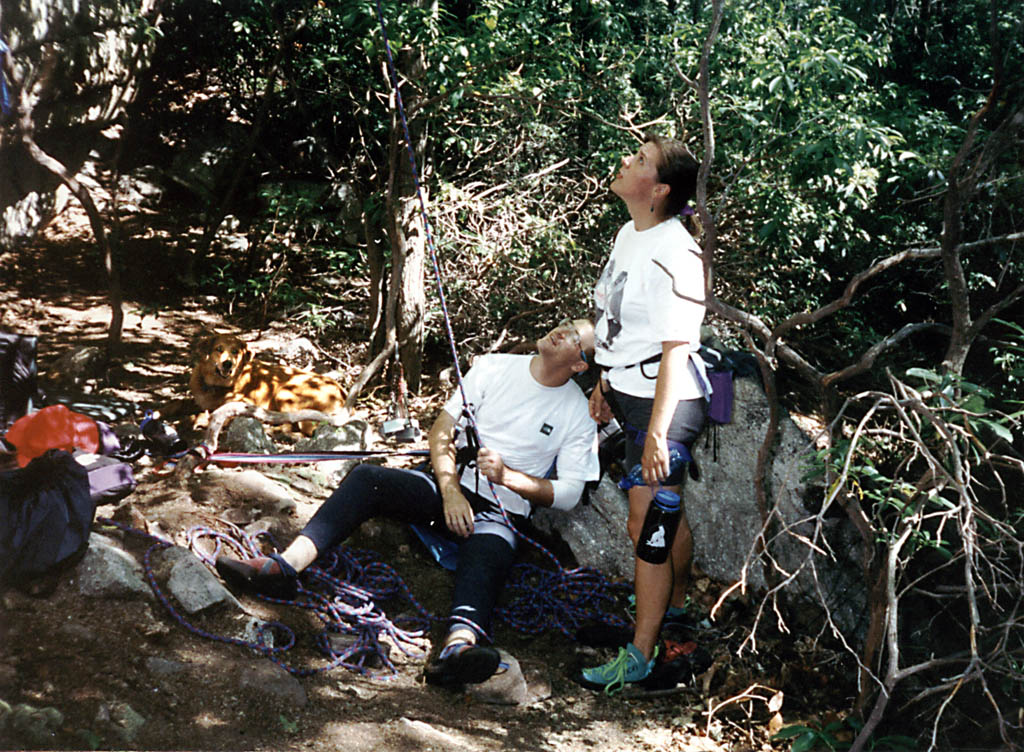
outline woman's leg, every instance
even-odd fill
[[[657,641],[663,617],[672,597],[676,596],[675,575],[678,569],[688,569],[690,561],[687,557],[692,557],[692,541],[688,534],[686,543],[680,547],[679,534],[684,531],[677,528],[675,539],[667,560],[660,564],[653,564],[635,557],[635,588],[636,618],[634,630],[633,644],[648,660],[652,658]],[[653,496],[648,486],[634,486],[629,491],[629,515],[627,524],[630,537],[635,549]],[[681,515],[680,524],[689,534],[689,526],[685,522],[685,517]],[[665,488],[678,494],[679,486]],[[685,588],[681,594],[685,600]]]
[[[635,572],[635,582],[637,606],[636,646],[650,658],[666,606],[681,608],[685,605],[693,554],[693,538],[683,507],[668,561],[663,565],[653,565],[637,560]],[[703,399],[679,401],[668,432],[668,438],[673,442],[689,446],[701,432],[705,416],[705,407]],[[622,414],[620,420],[625,426],[646,426],[650,418],[653,400],[612,392]],[[628,523],[630,536],[635,548],[652,496],[651,488],[640,486],[629,490],[630,514]],[[626,444],[626,466],[630,468],[641,460],[642,433]],[[684,467],[673,471],[665,488],[680,495],[687,471]]]
[[[685,507],[681,508],[680,520],[670,555],[673,566],[673,586],[668,606],[680,609],[685,608],[690,582],[690,574],[693,557],[693,538],[686,514]]]

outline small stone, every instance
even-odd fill
[[[307,703],[307,698],[305,690],[300,682],[283,668],[268,661],[260,661],[246,666],[241,672],[239,678],[239,686],[244,689],[268,696],[286,705],[294,707],[304,707]]]
[[[176,661],[151,656],[145,660],[145,664],[148,671],[158,676],[171,676],[182,672],[187,668],[186,664]]]
[[[508,667],[504,670],[500,670],[487,680],[479,684],[467,685],[466,689],[469,696],[481,702],[506,705],[521,705],[526,704],[529,698],[528,687],[518,660],[505,650],[499,649],[500,661]]]
[[[102,703],[98,709],[94,722],[99,727],[107,729],[121,741],[127,744],[132,743],[145,723],[145,719],[126,703],[114,701],[107,703]]]

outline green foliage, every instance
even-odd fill
[[[708,4],[610,0],[491,0],[431,3],[386,1],[383,7],[413,126],[428,134],[420,159],[449,284],[454,292],[475,291],[457,333],[469,341],[491,337],[508,319],[557,298],[578,313],[589,309],[588,286],[606,256],[609,239],[626,216],[603,182],[635,141],[623,125],[646,123],[686,141],[699,156],[702,146],[697,98],[677,72],[694,77],[710,15]],[[720,222],[715,292],[770,321],[824,304],[871,261],[909,247],[937,245],[943,217],[935,201],[970,114],[985,100],[993,48],[980,1],[924,9],[923,3],[861,5],[837,0],[765,3],[731,1],[711,59],[712,111],[718,141],[709,201]],[[226,0],[201,6],[192,0],[179,5],[202,56],[197,61],[219,82],[224,111],[251,123],[261,106],[265,77],[281,39],[289,38],[268,110],[261,179],[280,186],[297,181],[355,184],[363,202],[384,207],[393,120],[374,0],[290,4]],[[827,370],[849,361],[904,322],[927,319],[945,302],[941,267],[933,264],[891,271],[864,289],[840,316],[791,336],[813,363]],[[341,237],[343,223],[316,212],[317,195],[286,190],[274,197],[263,187],[255,230],[307,246],[306,268],[317,271],[335,263],[364,274],[365,251]],[[1024,185],[1018,163],[999,164],[965,218],[965,237],[1003,234],[1024,223]],[[1013,249],[995,245],[965,257],[969,284],[981,307],[993,303],[1024,269]],[[999,8],[995,22],[1006,71],[1021,70],[1020,8]],[[911,366],[921,354],[908,347],[884,365]],[[527,316],[517,334],[525,335],[547,322]],[[408,69],[417,51],[423,54],[422,68]]]
[[[1024,5],[976,0],[954,3],[829,0],[730,0],[710,61],[711,111],[717,138],[708,205],[717,219],[716,295],[772,323],[835,299],[853,276],[898,250],[939,246],[944,225],[942,196],[969,122],[998,84],[966,164],[975,165],[999,123],[1024,97]],[[607,190],[607,179],[645,125],[681,139],[699,156],[703,148],[698,97],[681,75],[694,80],[710,17],[710,3],[642,0],[385,0],[384,13],[414,134],[425,134],[417,154],[457,340],[466,352],[533,336],[564,315],[583,315],[590,307],[590,289],[626,212]],[[231,212],[240,216],[250,249],[239,255],[218,251],[204,284],[227,302],[296,315],[318,329],[332,326],[337,276],[367,277],[368,249],[385,244],[392,159],[405,160],[401,138],[392,157],[392,137],[397,131],[374,0],[299,2],[178,0],[160,59],[165,72],[204,84],[191,106],[216,122],[263,127],[250,183]],[[1020,440],[1020,385],[1024,377],[1024,331],[1007,309],[995,344],[975,348],[963,378],[938,373],[942,337],[916,339],[879,359],[862,383],[874,395],[884,369],[908,376],[930,417],[901,422],[890,412],[878,412],[855,444],[851,438],[860,416],[848,414],[845,436],[819,455],[816,473],[838,481],[829,490],[861,503],[881,549],[909,528],[905,571],[925,575],[934,564],[963,554],[952,528],[931,523],[959,501],[951,484],[918,491],[928,454],[949,471],[957,453],[982,475],[977,501],[988,513],[985,545],[1005,539],[1004,523],[1024,540],[1024,512],[1018,500],[997,498],[988,453]],[[850,306],[819,324],[788,332],[786,341],[824,371],[841,367],[907,322],[948,323],[949,295],[939,261],[891,269],[862,287]],[[978,172],[979,190],[963,209],[963,242],[1009,235],[1024,225],[1024,173],[1018,148]],[[962,256],[973,318],[1005,298],[1024,275],[1019,242],[974,246]],[[840,749],[839,726],[784,728],[795,749]],[[160,123],[166,143],[181,143],[194,136],[189,124],[170,118]],[[1019,703],[1021,685],[1012,668],[993,660],[1003,673],[1002,692]],[[443,335],[436,298],[427,314],[428,338],[439,345]],[[906,737],[881,737],[875,749],[908,748]]]
[[[1002,320],[995,320],[997,324],[1007,328],[1009,332],[1008,339],[989,349],[994,361],[1007,380],[1008,384],[1019,390],[1021,384],[1024,384],[1024,326],[1013,322]]]
[[[962,416],[961,422],[970,436],[978,437],[990,445],[995,439],[1013,444],[1013,428],[1020,428],[1016,415],[1008,415],[991,406],[995,396],[990,390],[948,373],[940,374],[927,369],[913,368],[908,370],[907,375],[922,380],[931,388],[930,395],[939,410],[949,409],[959,411]],[[970,444],[975,460],[980,458],[976,444]]]
[[[802,725],[796,725],[785,727],[771,737],[771,741],[783,741],[792,740],[791,752],[808,752],[812,750],[831,750],[844,749],[850,746],[837,740],[834,734],[843,728],[844,724],[840,720],[828,724],[821,728]]]
[[[840,483],[870,512],[872,527],[879,543],[892,543],[899,537],[905,527],[913,527],[906,549],[909,555],[926,548],[948,559],[952,556],[950,539],[916,523],[931,509],[949,509],[952,503],[938,494],[917,494],[913,484],[901,478],[894,470],[899,467],[901,446],[883,439],[864,438],[857,446],[851,458],[852,441],[840,438],[831,448],[820,450],[816,455],[818,463],[806,477],[807,481],[825,476],[824,467],[827,463],[835,480],[829,490],[829,496],[835,493]]]
[[[833,721],[823,726],[794,725],[785,727],[771,737],[772,741],[791,741],[790,752],[834,751],[849,749],[852,743],[838,739],[840,735],[859,732],[864,725],[855,719],[849,718]],[[881,752],[912,752],[918,748],[917,741],[911,737],[903,735],[885,735],[877,738],[873,737],[867,742],[866,749]]]

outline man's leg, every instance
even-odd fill
[[[225,556],[217,560],[217,570],[228,583],[239,589],[287,599],[294,598],[297,588],[297,574],[314,562],[320,554],[345,540],[363,522],[373,517],[384,516],[403,521],[427,523],[443,516],[443,504],[432,476],[418,471],[402,470],[363,464],[355,467],[336,490],[318,510],[293,543],[283,553],[242,561]]]
[[[476,632],[477,627],[485,634],[490,632],[492,612],[515,558],[515,549],[503,536],[490,533],[479,533],[469,536],[460,548],[452,601],[450,629],[473,635],[467,640],[474,643],[481,637]]]
[[[432,476],[424,472],[382,467],[363,463],[355,467],[335,491],[318,510],[299,534],[310,542],[318,555],[344,541],[366,520],[376,517],[386,517],[404,522],[427,523],[443,517],[443,503]]]
[[[477,645],[480,638],[490,632],[492,611],[514,561],[515,551],[511,543],[502,535],[487,533],[474,533],[460,547],[448,634],[437,660],[425,671],[428,682],[441,685],[457,685],[482,682],[495,673],[500,663],[500,656],[494,648]]]

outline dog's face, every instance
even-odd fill
[[[221,334],[205,340],[200,344],[199,351],[200,358],[209,376],[218,377],[226,382],[233,381],[242,367],[251,358],[251,354],[245,342],[234,335]]]

